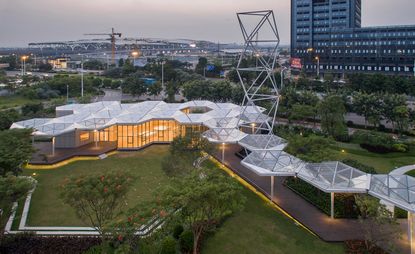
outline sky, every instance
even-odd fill
[[[184,38],[206,40],[224,43],[241,42],[241,36],[235,13],[239,11],[246,11],[272,9],[276,16],[282,44],[289,44],[290,38],[290,0],[0,0],[0,47],[13,46],[25,46],[30,42],[58,41],[67,40],[86,39],[85,33],[108,33],[112,26],[126,37],[180,39]],[[362,0],[363,4],[362,17],[364,26],[373,26],[408,24],[415,24],[415,16],[413,12],[415,5],[415,0]]]

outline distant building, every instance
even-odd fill
[[[415,26],[362,27],[361,26],[361,0],[291,0],[291,57],[302,59],[303,70],[309,73],[317,73],[318,64],[320,74],[331,73],[340,75],[350,73],[362,72],[367,73],[377,73],[407,75],[414,75],[415,47]]]
[[[8,63],[0,63],[0,69],[5,69],[10,67],[10,64]]]
[[[50,59],[49,58],[48,63],[52,65],[53,69],[61,70],[66,69],[68,68],[68,64],[69,58],[67,57],[56,57],[58,58]]]

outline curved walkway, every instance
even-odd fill
[[[279,177],[275,179],[275,193],[273,199],[275,203],[289,214],[299,221],[316,234],[323,240],[330,242],[340,242],[342,241],[363,238],[363,233],[359,222],[355,219],[332,219],[314,206],[288,188],[283,183],[285,177]],[[259,176],[247,168],[241,165],[241,159],[234,154],[242,148],[238,145],[228,145],[225,151],[225,160],[223,163],[244,179],[249,182],[265,195],[270,197],[271,187],[270,177]],[[398,241],[397,246],[401,253],[410,253],[410,248],[408,244],[408,240],[406,234],[402,234],[402,239]],[[407,220],[399,220],[403,232],[407,231]],[[213,154],[220,162],[221,158],[221,152],[220,149]]]
[[[412,165],[404,166],[396,169],[389,173],[391,175],[403,175],[410,171],[415,170],[415,164]]]

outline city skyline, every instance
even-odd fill
[[[90,38],[82,34],[89,33],[107,33],[113,27],[125,37],[183,39],[181,38],[216,41],[226,43],[241,42],[241,37],[235,14],[236,12],[263,9],[271,9],[275,11],[282,44],[288,45],[290,41],[290,0],[263,0],[259,1],[239,0],[229,0],[224,3],[218,0],[214,0],[196,3],[188,0],[173,0],[174,4],[166,5],[164,0],[122,0],[118,1],[108,0],[94,0],[86,1],[76,0],[69,2],[60,2],[48,0],[31,0],[29,5],[25,0],[0,0],[0,22],[8,26],[1,26],[0,48],[12,46],[23,47],[31,42],[72,40]],[[411,13],[415,5],[414,0],[398,0],[393,2],[385,0],[363,0],[362,21],[362,26],[374,26],[415,24],[415,18]]]

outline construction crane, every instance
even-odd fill
[[[112,28],[112,32],[108,34],[104,33],[99,33],[83,34],[86,35],[90,36],[101,35],[105,35],[110,36],[111,45],[112,63],[113,64],[115,65],[115,56],[116,46],[115,48],[116,37],[120,38],[123,35],[120,33],[116,33],[114,28]]]

